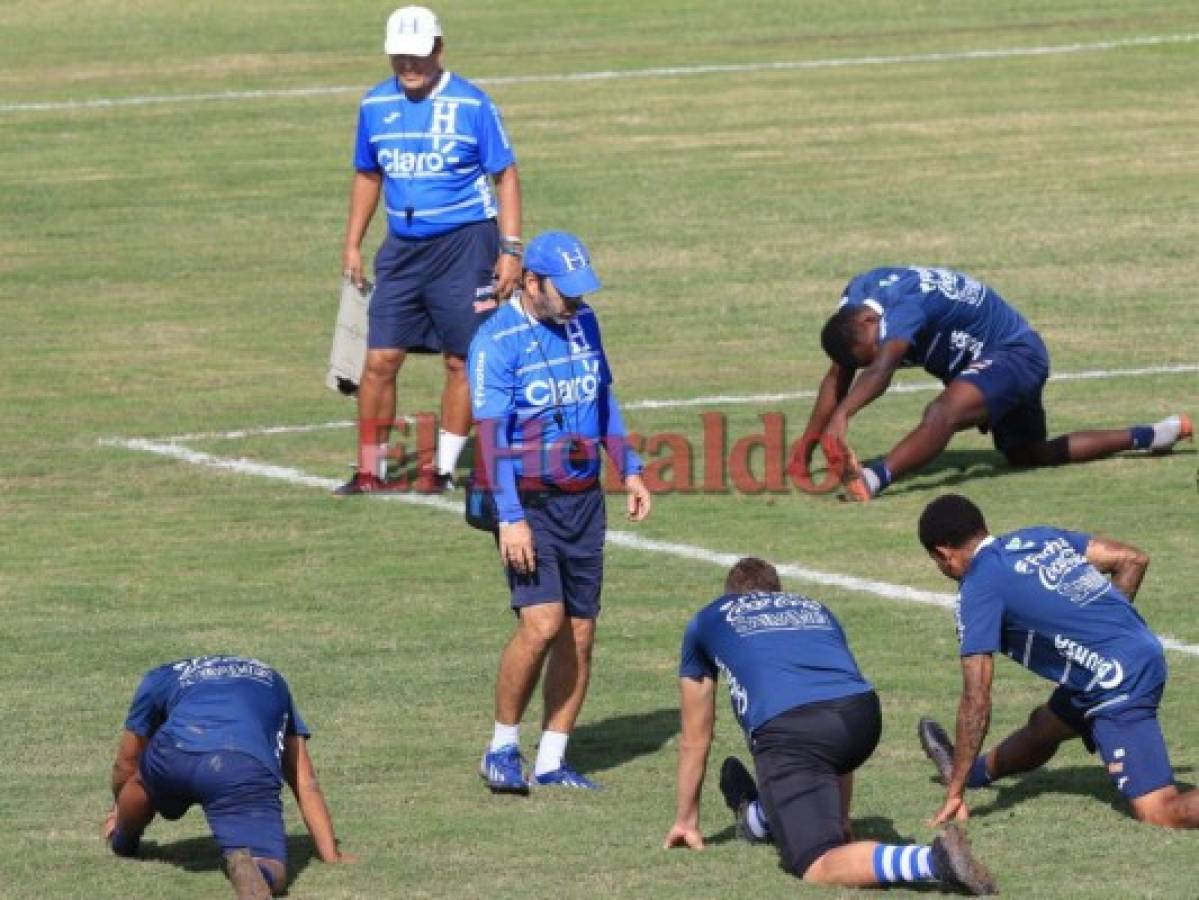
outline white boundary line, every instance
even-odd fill
[[[695,398],[647,399],[620,403],[624,410],[647,410],[707,406],[742,405],[812,398],[816,396],[814,389],[801,391],[750,395],[715,395]],[[159,438],[161,442],[174,444],[200,440],[236,439],[254,436],[312,432],[355,427],[354,419],[306,425],[263,426],[227,431],[189,433]],[[1087,370],[1050,375],[1049,382],[1063,382],[1115,378],[1199,373],[1199,364],[1172,364],[1159,366],[1108,370]],[[935,391],[942,388],[941,383],[930,381],[894,384],[888,390],[888,394],[904,394]],[[411,417],[400,417],[411,424],[415,420]]]
[[[487,86],[581,82],[689,76],[713,74],[811,70],[863,66],[920,64],[1001,59],[1096,52],[1127,48],[1192,43],[1199,40],[1199,33],[1179,33],[1060,45],[1003,48],[948,52],[748,63],[681,66],[534,75],[481,77],[470,79],[476,84]],[[360,86],[325,86],[114,98],[0,104],[0,113],[104,109],[166,104],[292,98],[362,93],[364,87]]]
[[[103,438],[100,445],[145,452],[217,470],[272,479],[306,487],[331,490],[339,484],[336,480],[312,475],[294,468],[262,463],[242,458],[224,458],[173,443],[136,438]],[[955,602],[954,595],[915,589],[901,585],[816,570],[797,563],[787,563],[776,566],[781,575],[803,582],[835,587],[854,592],[868,594],[886,599],[952,608]],[[649,539],[624,531],[608,531],[607,543],[628,549],[709,563],[727,569],[745,554],[714,551],[693,545]],[[461,515],[461,504],[436,495],[404,494],[378,495],[376,499],[424,506]],[[1161,637],[1163,645],[1172,651],[1199,657],[1199,645],[1189,645],[1171,637]]]

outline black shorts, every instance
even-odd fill
[[[839,777],[854,771],[870,757],[880,740],[882,724],[880,704],[876,692],[870,691],[837,699],[800,706],[774,717],[753,732],[751,743],[761,801],[774,842],[780,853],[783,868],[799,877],[827,851],[845,843]]]

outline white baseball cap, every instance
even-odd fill
[[[395,10],[389,17],[386,26],[384,51],[389,55],[429,56],[433,51],[436,38],[442,37],[442,30],[437,16],[429,9],[419,6],[408,6]]]

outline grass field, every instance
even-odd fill
[[[348,472],[354,432],[331,429],[188,440],[191,451],[294,471],[282,479],[197,465],[102,440],[324,423],[351,418],[353,407],[321,386],[332,327],[357,93],[387,74],[379,43],[387,7],[359,2],[163,4],[136,0],[0,3],[0,297],[5,377],[0,382],[0,620],[0,706],[9,737],[0,759],[0,818],[6,823],[0,897],[219,897],[228,894],[200,813],[150,828],[147,863],[115,861],[98,840],[115,740],[140,673],[163,660],[206,652],[255,654],[286,673],[315,736],[311,746],[342,839],[363,861],[341,869],[315,862],[291,802],[293,897],[736,897],[831,893],[795,884],[768,850],[739,846],[714,789],[705,807],[706,853],[660,851],[673,815],[677,643],[688,616],[718,591],[724,572],[714,563],[620,546],[610,548],[595,676],[571,757],[607,787],[601,795],[492,799],[474,772],[490,727],[493,667],[512,623],[494,550],[446,510],[398,502],[334,501],[320,485]],[[814,335],[851,273],[892,261],[959,267],[997,286],[1042,330],[1058,373],[1107,370],[1109,377],[1051,383],[1046,392],[1052,430],[1146,422],[1196,404],[1199,375],[1191,371],[1121,376],[1116,370],[1198,363],[1199,30],[1192,1],[816,2],[773,0],[450,2],[441,3],[450,68],[491,84],[517,148],[525,188],[526,234],[564,226],[587,238],[607,287],[597,302],[623,401],[810,390],[825,367]],[[968,491],[998,531],[1042,521],[1108,534],[1143,546],[1155,559],[1138,603],[1157,631],[1199,645],[1192,581],[1198,524],[1194,449],[1153,461],[1127,457],[1059,471],[1007,472],[982,436],[962,435],[938,464],[866,508],[795,494],[663,495],[637,536],[946,593],[913,537],[917,513],[942,487]],[[1040,773],[975,796],[972,839],[1009,896],[1193,896],[1197,837],[1136,826],[1118,806],[1100,766],[1073,746]],[[943,609],[791,579],[834,607],[885,704],[884,741],[857,781],[856,824],[863,837],[927,841],[940,796],[913,736],[919,715],[952,716],[958,684],[952,617]],[[1163,725],[1180,782],[1199,782],[1199,658],[1174,651]],[[782,411],[797,436],[811,401],[799,400],[629,410],[638,432],[679,431],[698,441],[701,411],[725,412],[734,437],[758,430],[760,413]],[[851,437],[866,456],[885,450],[932,395],[890,395],[855,419]],[[1029,673],[1000,663],[993,731],[1013,728],[1047,692]],[[435,409],[438,366],[417,358],[402,377],[402,412]],[[722,700],[714,762],[743,745]],[[667,68],[630,77],[565,82],[551,75]],[[696,66],[803,65],[700,71]]]

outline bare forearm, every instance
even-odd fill
[[[302,817],[314,843],[318,857],[324,862],[335,862],[340,857],[330,812],[318,782],[314,779],[299,786],[295,793]]]
[[[517,169],[514,164],[496,175],[496,190],[499,203],[498,223],[501,237],[521,237],[522,206],[521,187]]]
[[[967,779],[971,768],[980,751],[989,727],[990,711],[990,703],[989,692],[975,691],[964,693],[959,704],[956,728],[956,738],[953,770],[946,793],[951,796],[961,796],[964,792]]]
[[[1113,585],[1125,595],[1130,601],[1134,601],[1150,562],[1148,554],[1136,547],[1109,538],[1095,537],[1090,540],[1086,549],[1086,559],[1101,572],[1109,576]]]
[[[847,393],[853,377],[853,373],[836,366],[828,371],[820,383],[817,396],[804,433],[813,434],[822,433],[836,408]]]
[[[694,826],[698,825],[700,800],[710,746],[710,742],[697,744],[680,743],[677,776],[677,804],[676,821]]]
[[[836,410],[841,413],[848,419],[883,394],[891,383],[893,370],[878,368],[871,366],[861,372]]]

